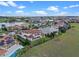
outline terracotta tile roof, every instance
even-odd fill
[[[23,32],[28,33],[32,33],[33,34],[37,33],[41,33],[41,30],[35,29],[32,29],[28,30],[23,30]]]
[[[0,55],[4,55],[6,52],[6,50],[2,49],[0,49]]]
[[[6,35],[7,36],[2,36],[4,37],[0,38],[0,46],[4,46],[5,44],[9,44],[13,42],[15,40],[11,37]]]
[[[28,35],[30,36],[24,35],[26,37],[33,38],[33,35]]]
[[[62,26],[64,25],[64,21],[62,20],[57,20],[56,22],[57,24],[55,25]]]

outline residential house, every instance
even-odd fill
[[[15,44],[15,40],[11,37],[7,35],[0,35],[0,56],[4,56],[7,51],[7,49],[14,45]]]
[[[0,47],[0,56],[4,56],[7,51],[5,49],[1,49]]]
[[[63,27],[65,22],[62,20],[57,20],[53,23],[55,23],[54,26],[61,27]]]
[[[19,49],[23,48],[24,47],[20,45],[17,43],[16,45],[16,42],[14,38],[5,34],[6,35],[0,35],[0,56],[4,57],[2,56],[6,57],[4,56],[8,57],[13,56],[15,55],[16,57],[16,53],[15,52]]]
[[[20,36],[25,39],[28,39],[30,41],[36,40],[40,38],[41,36],[42,38],[42,34],[41,30],[37,29],[31,29],[29,30],[23,30],[19,33],[19,37]]]
[[[67,32],[65,31],[71,27],[69,23],[67,22],[69,21],[62,20],[58,20],[56,21],[55,22],[54,26],[55,26],[60,30],[58,31],[65,33],[63,32]]]
[[[7,49],[0,48],[0,57],[16,57],[16,51],[23,48],[23,46],[18,44],[16,44]]]
[[[41,30],[43,34],[50,34],[54,32],[58,33],[59,31],[59,29],[55,26],[47,26],[49,27],[39,28],[39,30]]]
[[[10,36],[14,36],[16,33],[16,31],[11,31],[7,34]]]
[[[14,43],[15,45],[15,41],[13,37],[6,35],[0,35],[0,47],[3,48],[8,48],[12,46]]]

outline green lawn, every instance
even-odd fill
[[[79,58],[79,24],[74,23],[70,25],[72,25],[72,28],[66,31],[68,32],[64,33],[58,37],[45,43],[34,47],[25,52],[20,56],[23,57],[29,56],[34,57],[35,56],[36,57],[40,56],[38,57],[54,57],[52,56],[57,57],[64,57],[69,56],[67,57],[73,56],[74,57],[78,56]],[[58,41],[54,39],[60,39]]]

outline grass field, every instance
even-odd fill
[[[73,57],[71,56],[75,57],[78,56],[79,58],[79,24],[77,23],[70,24],[72,25],[72,28],[68,30],[67,31],[67,32],[63,34],[56,38],[45,43],[34,47],[23,53],[25,54],[21,55],[21,57],[26,57],[26,56],[30,57],[28,56],[33,57],[71,57],[69,56]],[[59,41],[56,41],[55,39],[59,39]]]

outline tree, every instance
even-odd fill
[[[12,17],[10,18],[9,18],[7,22],[15,22],[16,20],[16,18]]]
[[[27,39],[25,39],[21,37],[18,35],[17,34],[17,38],[23,46],[28,45],[30,45],[31,44],[29,40]]]
[[[62,33],[65,33],[66,31],[67,30],[63,27],[59,27],[59,31]]]
[[[68,29],[72,28],[71,27],[70,23],[69,25],[68,23]]]
[[[8,31],[5,25],[3,23],[2,25],[2,30],[4,31]]]

